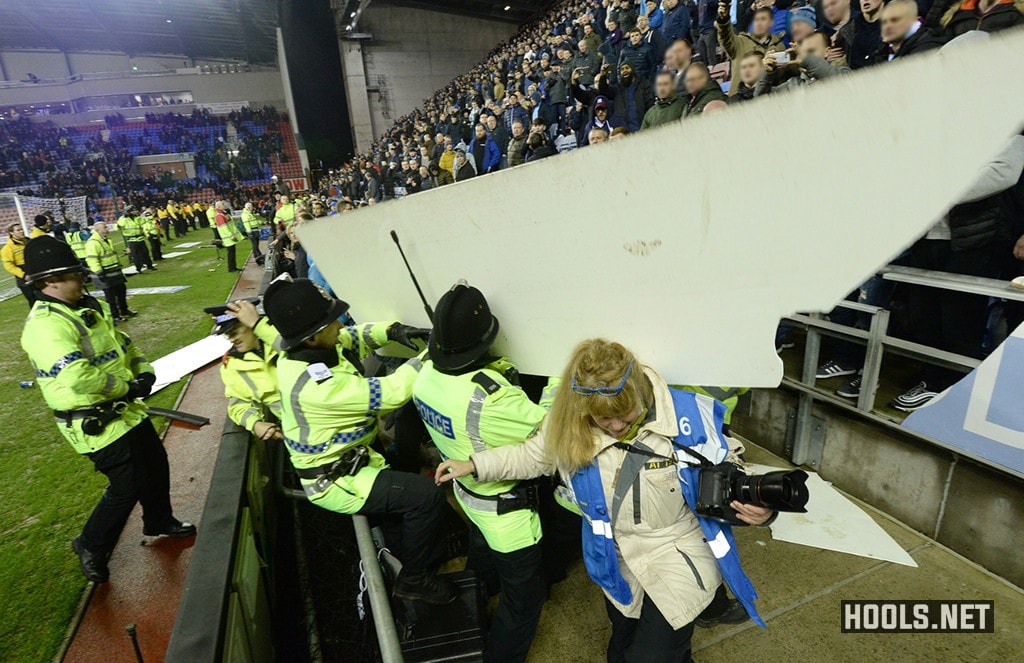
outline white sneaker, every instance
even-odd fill
[[[920,383],[895,399],[892,404],[896,409],[907,412],[911,412],[924,406],[938,395],[937,392],[929,390],[925,382]]]

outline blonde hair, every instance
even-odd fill
[[[603,339],[591,339],[578,344],[565,370],[544,428],[544,434],[548,450],[559,467],[572,474],[593,462],[595,454],[593,418],[615,417],[624,418],[633,416],[637,411],[650,406],[654,400],[653,389],[635,355],[621,344]],[[620,392],[612,396],[597,394],[583,395],[572,390],[573,380],[580,387],[599,388],[604,387],[615,388],[622,382],[627,370],[631,371]]]

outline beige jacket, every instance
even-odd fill
[[[644,596],[648,594],[668,622],[677,629],[691,623],[711,601],[722,579],[713,554],[703,537],[699,523],[681,493],[675,465],[654,469],[655,459],[648,459],[635,480],[619,487],[616,500],[616,484],[626,455],[635,456],[612,446],[616,440],[595,429],[594,446],[602,450],[597,457],[606,498],[613,515],[613,536],[616,542],[620,572],[632,591],[632,602],[624,606],[607,597],[627,618],[639,618]],[[543,431],[522,444],[492,449],[471,455],[480,481],[523,479],[554,473],[556,465],[546,452]],[[671,441],[679,432],[671,396],[663,379],[649,367],[643,367],[655,391],[655,418],[642,426],[634,442],[641,442],[656,453],[670,457],[674,455]],[[712,399],[699,395],[705,428],[713,430]],[[560,470],[564,484],[571,485],[569,476]]]

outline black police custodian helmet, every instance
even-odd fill
[[[442,370],[458,370],[468,367],[485,354],[497,337],[499,326],[497,318],[493,316],[485,297],[477,288],[459,283],[443,295],[436,306],[432,331],[428,345],[430,358],[436,367]]]
[[[332,297],[309,279],[297,279],[293,280],[276,280],[268,287],[264,296],[264,309],[271,322],[282,336],[282,349],[287,350],[293,349],[323,329],[348,311],[349,305],[345,302]]]
[[[31,240],[25,245],[24,254],[25,263],[24,268],[26,282],[31,283],[39,281],[47,277],[68,273],[83,273],[82,265],[69,245],[50,236],[46,235]]]

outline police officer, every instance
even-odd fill
[[[213,334],[223,334],[231,341],[232,347],[225,356],[220,369],[220,376],[225,387],[225,395],[228,399],[228,415],[234,422],[262,440],[282,440],[283,436],[280,426],[281,414],[281,402],[277,378],[278,351],[274,345],[280,335],[267,318],[261,316],[251,302],[243,300],[227,304],[223,313],[216,316]]]
[[[103,291],[106,302],[110,308],[115,322],[124,322],[127,318],[136,316],[137,312],[129,310],[126,297],[126,279],[122,271],[118,255],[109,240],[109,230],[105,222],[99,222],[94,225],[93,234],[85,244],[86,262],[94,287]]]
[[[82,268],[69,246],[48,236],[30,241],[25,250],[26,279],[38,289],[38,297],[25,323],[20,343],[33,365],[45,401],[55,414],[57,428],[77,452],[87,456],[110,482],[81,533],[72,543],[85,577],[98,584],[109,580],[108,558],[135,504],[141,501],[145,536],[189,537],[195,533],[195,526],[174,518],[169,497],[169,473],[166,452],[148,416],[148,408],[140,399],[149,394],[156,377],[151,366],[128,336],[115,328],[107,305],[84,293],[84,277]]]
[[[142,218],[136,216],[137,209],[132,205],[128,205],[117,221],[117,225],[128,248],[131,260],[137,272],[141,273],[144,268],[156,270],[146,246],[146,239],[145,226]]]
[[[253,211],[253,202],[246,202],[241,216],[244,227],[252,245],[252,252],[255,260],[259,261],[262,257],[262,253],[260,249],[260,231],[261,225],[260,220]]]
[[[284,351],[276,364],[281,395],[284,441],[309,501],[323,508],[345,514],[389,514],[402,516],[401,571],[393,589],[396,597],[438,604],[452,602],[457,596],[452,584],[431,573],[430,567],[436,562],[435,545],[444,496],[428,477],[386,469],[384,458],[370,447],[377,435],[379,414],[398,409],[409,400],[421,360],[414,357],[385,378],[363,377],[359,368],[361,359],[393,340],[414,348],[412,338],[424,338],[430,333],[397,323],[372,323],[344,328],[339,318],[347,312],[348,304],[334,298],[307,279],[277,280],[267,288],[263,304],[270,321],[282,336],[279,345]]]
[[[228,210],[226,201],[218,201],[215,206],[216,211],[215,222],[216,230],[221,243],[226,249],[227,254],[228,272],[236,272],[240,270],[236,263],[236,245],[245,239],[239,230],[235,221]]]
[[[413,387],[414,402],[438,450],[445,459],[468,460],[471,454],[489,448],[522,443],[537,428],[547,411],[529,399],[523,390],[513,384],[515,371],[508,359],[493,357],[489,351],[500,327],[480,290],[459,283],[446,293],[436,305],[433,330],[429,343],[430,360],[426,361]],[[524,661],[535,633],[546,594],[542,562],[539,487],[528,482],[505,481],[479,482],[467,475],[453,483],[456,498],[472,525],[470,529],[470,566],[483,576],[493,569],[500,580],[501,595],[488,638],[484,661]]]

